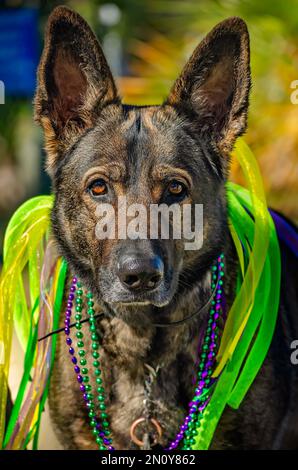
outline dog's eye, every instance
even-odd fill
[[[187,191],[187,190],[184,184],[179,181],[175,180],[173,180],[169,185],[168,190],[171,195],[180,197],[185,195]]]
[[[108,190],[108,188],[106,182],[102,179],[97,179],[97,180],[92,182],[89,186],[88,189],[90,193],[93,197],[98,197],[106,194]]]

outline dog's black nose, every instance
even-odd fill
[[[145,258],[138,258],[131,256],[125,256],[118,262],[118,271],[117,273],[120,280],[123,285],[130,290],[153,290],[161,283],[164,273],[164,266],[162,261],[159,257]]]

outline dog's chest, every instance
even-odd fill
[[[107,413],[111,428],[114,447],[120,449],[136,448],[130,437],[130,430],[133,423],[138,419],[149,415],[158,421],[162,430],[162,436],[159,443],[164,447],[173,439],[183,419],[193,388],[192,382],[197,348],[197,338],[189,342],[188,328],[175,329],[155,335],[148,330],[143,335],[137,335],[123,322],[115,319],[102,322],[100,326],[102,348],[100,350],[101,375],[106,396]],[[60,336],[51,385],[50,398],[51,415],[62,443],[67,449],[91,449],[97,447],[88,423],[88,412],[84,405],[71,361],[69,360],[64,339]],[[87,364],[90,369],[90,383],[96,399],[96,392],[98,385],[92,374],[92,356],[87,352]],[[86,351],[91,351],[90,336],[87,325],[83,325],[82,329]],[[147,365],[158,371],[150,386],[149,394],[145,383],[149,376]],[[140,424],[136,433],[140,439],[148,431],[153,431],[150,427]]]

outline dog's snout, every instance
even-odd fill
[[[164,266],[162,261],[159,257],[145,258],[138,258],[131,256],[125,256],[118,262],[118,276],[122,284],[131,291],[142,290],[152,290],[158,287],[163,278],[164,272]]]

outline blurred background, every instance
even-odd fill
[[[82,14],[98,35],[125,102],[135,104],[158,104],[166,97],[171,85],[194,48],[207,32],[218,22],[230,16],[239,15],[248,23],[251,39],[253,85],[250,103],[249,125],[246,137],[260,164],[269,204],[298,222],[297,190],[298,186],[298,0],[284,0],[280,1],[260,0],[117,0],[109,2],[97,0],[72,0],[63,2]],[[42,48],[45,23],[51,10],[62,1],[38,1],[0,0],[0,244],[1,248],[6,225],[15,208],[26,199],[37,194],[46,194],[50,192],[50,182],[44,171],[44,155],[41,130],[33,123],[32,102],[36,80],[36,70]],[[14,397],[20,378],[23,356],[19,344],[14,340],[10,383]],[[41,448],[60,448],[50,428],[49,420],[44,419],[41,432]],[[231,178],[241,183],[241,175],[237,164],[233,161]],[[2,253],[0,247],[0,267]]]

